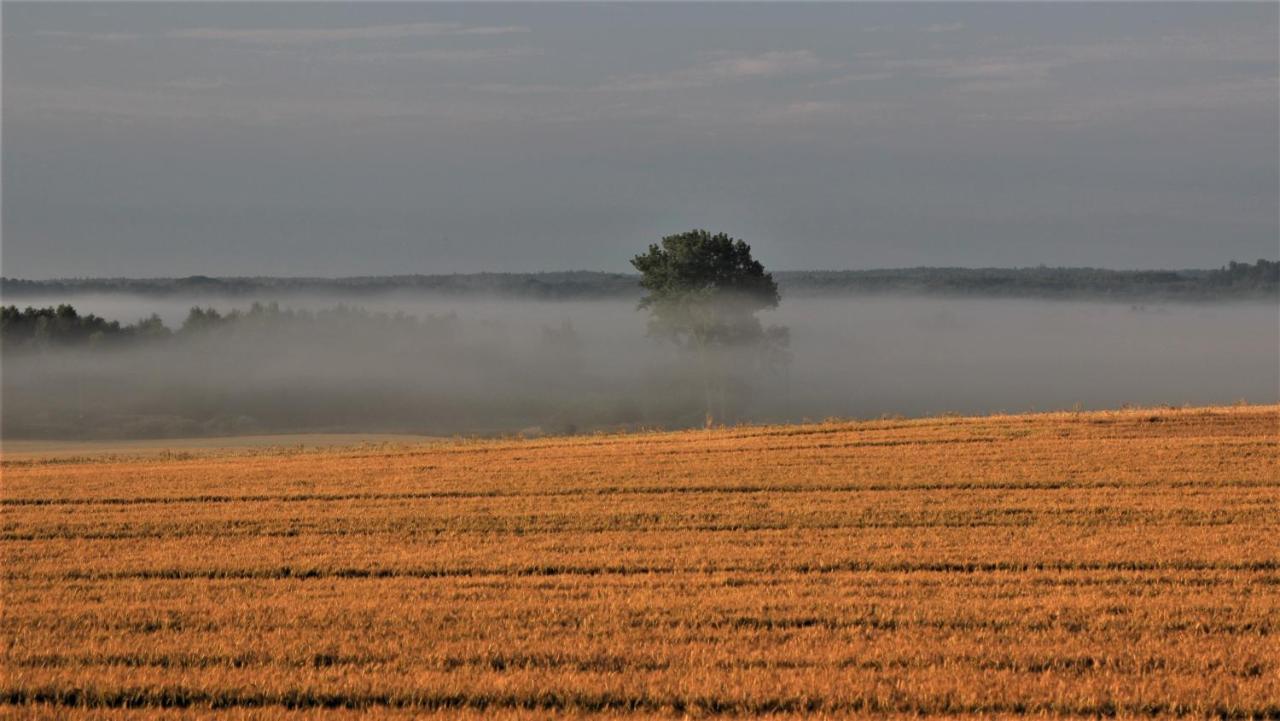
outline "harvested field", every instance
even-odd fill
[[[3,464],[3,714],[10,717],[229,718],[278,715],[409,718],[423,712],[468,718],[805,714],[1280,717],[1280,406],[1254,406],[856,422],[609,436],[307,449],[188,450],[164,455],[5,458]]]

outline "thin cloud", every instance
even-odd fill
[[[1156,117],[1168,121],[1210,117],[1231,109],[1251,108],[1260,111],[1273,110],[1276,103],[1277,76],[1242,79],[1228,82],[1201,82],[1181,87],[1139,90],[1100,94],[1047,108],[1022,112],[1013,119],[1026,123],[1075,126]]]
[[[904,60],[887,59],[868,63],[870,69],[861,74],[874,76],[878,71],[932,78],[948,82],[954,90],[984,92],[1022,91],[1047,86],[1058,72],[1071,67],[1091,64],[1192,62],[1245,63],[1273,62],[1274,48],[1261,41],[1236,38],[1213,39],[1172,35],[1148,39],[1129,38],[1102,43],[1032,46],[1009,51],[998,55]],[[838,79],[834,79],[823,84],[838,84]]]
[[[448,49],[437,48],[410,50],[398,50],[350,52],[335,56],[334,60],[367,63],[413,62],[451,64],[476,63],[531,57],[542,55],[543,51],[537,48],[519,47]]]
[[[932,24],[924,28],[924,32],[933,33],[941,33],[958,31],[965,29],[966,25],[961,22],[954,22],[952,23],[946,23]]]
[[[1024,90],[1041,87],[1048,83],[1052,72],[1069,64],[1059,60],[1031,60],[1004,57],[979,59],[957,62],[946,62],[928,65],[921,69],[925,74],[944,80],[954,82],[957,89],[981,92],[994,92]]]
[[[859,83],[886,80],[894,77],[894,73],[887,70],[880,70],[876,71],[849,73],[810,83],[809,87],[814,88],[850,85]]]
[[[164,84],[167,87],[182,90],[200,91],[217,89],[227,87],[233,84],[227,78],[220,76],[216,77],[195,77],[181,78],[169,81]]]
[[[342,28],[182,28],[149,35],[134,33],[103,32],[43,31],[35,34],[44,37],[88,41],[111,42],[127,42],[153,38],[188,40],[207,40],[260,45],[291,46],[303,46],[346,41],[368,41],[451,36],[495,36],[530,32],[528,27],[513,25],[495,26],[467,25],[456,23],[419,22]]]
[[[254,28],[250,29],[198,28],[169,31],[164,36],[181,39],[201,39],[272,45],[306,45],[359,40],[381,40],[423,37],[498,35],[529,32],[528,28],[521,26],[469,26],[456,23],[422,22],[345,28]]]
[[[108,32],[49,31],[48,31],[37,31],[32,35],[39,37],[80,41],[115,42],[122,42],[135,41],[145,36],[136,33]]]
[[[640,74],[617,79],[605,84],[604,89],[624,91],[647,91],[698,88],[728,82],[757,78],[771,78],[813,71],[822,67],[822,63],[814,53],[808,50],[791,51],[772,51],[755,55],[742,55],[717,58],[701,64],[664,74]]]
[[[27,121],[76,115],[108,123],[115,121],[169,123],[195,123],[212,126],[224,123],[253,126],[308,127],[361,124],[375,121],[424,120],[469,124],[504,120],[508,115],[505,108],[484,106],[456,101],[448,103],[433,102],[429,99],[371,98],[354,94],[335,97],[320,97],[296,95],[264,96],[228,96],[205,93],[175,93],[173,85],[161,90],[129,90],[92,87],[57,88],[6,86],[6,103],[12,99],[12,109],[5,110]]]
[[[752,122],[763,125],[800,125],[827,122],[847,127],[850,124],[870,124],[891,122],[902,110],[901,103],[884,101],[807,100],[766,107],[749,116]]]

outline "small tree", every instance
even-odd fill
[[[776,362],[787,339],[785,328],[763,328],[755,313],[777,307],[781,298],[771,274],[752,257],[750,246],[725,234],[697,229],[663,238],[660,244],[651,244],[647,252],[633,258],[631,263],[641,274],[641,286],[647,291],[638,308],[650,311],[649,333],[694,351],[700,360],[708,425],[713,419],[713,401],[718,400],[720,418],[727,416],[727,362],[731,360],[730,349],[758,351],[747,355],[764,363]]]

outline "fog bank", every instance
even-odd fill
[[[360,308],[417,319],[373,321],[341,312],[299,324],[240,324],[234,331],[119,348],[5,352],[2,372],[4,437],[150,437],[305,431],[387,431],[435,434],[562,433],[645,426],[682,427],[702,424],[704,410],[697,365],[688,353],[645,337],[646,317],[629,301],[542,302],[385,296],[360,300]],[[1149,305],[1052,301],[873,297],[788,299],[762,320],[790,328],[790,363],[783,373],[742,376],[734,422],[794,421],[832,416],[865,417],[1171,404],[1270,403],[1280,397],[1280,315],[1272,302]],[[157,312],[171,328],[179,326],[192,305],[245,309],[249,301],[212,298],[157,299],[113,295],[75,298],[76,309],[128,323]],[[340,301],[317,296],[288,298],[288,307],[320,311]],[[23,305],[55,305],[64,299],[23,299]]]

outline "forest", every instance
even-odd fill
[[[1253,263],[1233,261],[1217,269],[1161,270],[1117,270],[1082,267],[966,268],[927,267],[875,270],[777,271],[773,273],[782,292],[790,297],[887,294],[1064,299],[1108,299],[1130,301],[1184,300],[1189,301],[1280,298],[1280,261],[1260,259]],[[562,271],[538,273],[496,273],[357,276],[343,278],[190,276],[179,278],[87,278],[36,280],[2,278],[0,284],[5,299],[114,293],[135,295],[240,297],[323,293],[327,295],[356,297],[401,292],[468,297],[491,296],[545,300],[580,300],[640,297],[638,275],[587,271]]]

